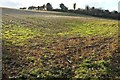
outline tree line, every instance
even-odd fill
[[[59,5],[60,9],[54,9],[52,6],[52,4],[48,3],[45,5],[45,4],[42,6],[30,6],[27,8],[28,7],[19,8],[21,9],[36,10],[42,10],[53,11],[68,12],[80,14],[83,14],[93,16],[107,18],[116,19],[120,20],[119,16],[120,14],[117,10],[116,12],[115,10],[110,12],[109,10],[106,10],[93,7],[91,7],[87,6],[89,5],[85,6],[85,9],[81,9],[81,8],[76,9],[76,3],[73,4],[73,9],[68,9],[68,7],[67,7],[62,3]]]

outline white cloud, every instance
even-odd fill
[[[9,7],[13,8],[18,7],[21,5],[20,3],[12,1],[13,0],[0,0],[0,7]]]
[[[120,2],[119,0],[118,6],[118,10],[120,13]]]

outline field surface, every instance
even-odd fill
[[[93,78],[98,79],[103,78],[120,79],[120,59],[118,40],[118,21],[114,20],[97,18],[88,16],[69,13],[55,12],[42,11],[38,12],[32,11],[26,11],[11,9],[7,9],[3,8],[2,25],[2,31],[3,63],[3,77],[6,78],[23,78],[21,79],[30,78],[83,78],[88,79]]]

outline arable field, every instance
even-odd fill
[[[28,11],[20,11],[9,9],[3,9],[2,23],[2,44],[3,50],[2,48],[3,56],[3,75],[4,79],[11,78],[20,78],[24,80],[26,78],[68,78],[75,79],[73,78],[92,79],[99,79],[104,78],[104,79],[108,78],[113,79],[120,79],[120,58],[118,40],[118,21],[116,20],[105,19],[92,17],[83,15],[79,15],[70,13],[50,12],[44,11],[43,13],[42,11],[38,12]]]

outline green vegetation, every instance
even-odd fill
[[[5,25],[7,26],[2,26],[4,27],[3,32],[4,36],[3,34],[3,39],[5,39],[6,43],[5,45],[11,45],[12,44],[18,46],[16,45],[21,46],[22,46],[28,43],[28,41],[26,40],[34,38],[36,36],[40,35],[44,35],[44,33],[40,32],[39,32],[35,29],[33,30],[29,28],[24,27],[15,25]]]
[[[92,36],[99,35],[106,36],[110,36],[116,34],[117,34],[117,28],[118,30],[117,26],[116,28],[117,24],[113,23],[114,24],[106,25],[110,23],[103,24],[95,22],[93,23],[94,22],[88,23],[90,22],[87,23],[81,23],[83,24],[79,23],[80,24],[76,23],[71,23],[68,25],[72,25],[74,26],[70,28],[73,30],[66,32],[57,33],[63,35],[67,34],[65,35],[70,34],[78,34],[82,36],[88,36],[88,35]]]
[[[118,32],[118,28],[117,21],[113,20],[101,19],[86,17],[75,17],[73,16],[67,17],[55,15],[55,14],[50,16],[47,14],[48,15],[44,17],[37,15],[32,16],[30,15],[18,15],[20,16],[14,15],[8,15],[4,15],[3,18],[3,70],[3,74],[5,74],[10,78],[15,78],[15,77],[24,79],[25,78],[80,78],[91,79],[110,78],[114,79],[115,78],[120,78],[120,65],[118,64],[120,60],[119,59],[120,56],[118,50],[118,43],[117,45],[118,36],[117,38]]]

